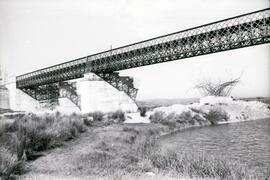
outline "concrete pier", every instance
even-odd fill
[[[33,98],[19,89],[16,88],[16,82],[15,78],[11,78],[10,81],[3,85],[8,89],[8,95],[9,109],[16,111],[28,111],[33,112],[41,110],[40,106],[38,101]]]
[[[120,91],[93,73],[87,73],[89,74],[85,74],[84,78],[80,79],[77,83],[78,94],[79,94],[81,101],[81,111],[84,112],[92,112],[97,111],[110,112],[118,110],[128,111],[133,112],[137,112],[138,108],[136,104],[124,91]]]

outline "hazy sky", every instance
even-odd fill
[[[257,10],[270,7],[270,0],[132,0],[75,0],[0,0],[0,60],[10,75],[18,75],[41,68],[63,62],[109,49],[111,45],[116,47],[195,26]],[[210,79],[218,80],[242,75],[241,84],[234,90],[232,95],[239,96],[270,96],[270,46],[269,44],[192,58],[123,71],[120,73],[124,75],[130,75],[134,77],[136,85],[139,89],[138,99],[159,98],[174,98],[195,97],[199,95],[197,91],[192,88],[197,80]]]

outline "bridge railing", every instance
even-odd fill
[[[146,65],[158,63],[158,61],[143,63],[138,63],[138,59],[149,56],[155,58],[160,57],[159,52],[171,50],[176,52],[177,48],[182,50],[181,51],[188,51],[189,47],[187,46],[194,46],[193,49],[200,46],[201,50],[205,46],[207,49],[210,43],[216,44],[214,36],[221,36],[219,37],[222,41],[222,34],[231,33],[230,42],[239,41],[239,38],[246,39],[244,38],[250,39],[266,37],[270,37],[270,8],[234,17],[196,27],[147,40],[110,50],[84,57],[71,61],[46,68],[22,75],[16,78],[17,86],[19,88],[42,85],[82,77],[87,72],[108,72]],[[186,50],[183,44],[186,40],[192,42],[186,45]],[[225,38],[222,42],[227,43]],[[123,66],[125,63],[131,65]],[[237,31],[238,35],[233,33]],[[172,45],[174,48],[169,49]],[[241,35],[239,33],[242,28]],[[182,43],[181,48],[179,43]],[[137,58],[134,62],[133,60]]]

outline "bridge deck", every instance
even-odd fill
[[[82,77],[86,72],[103,73],[117,71],[132,68],[191,57],[213,53],[262,44],[270,42],[270,8],[238,16],[223,20],[200,26],[151,39],[110,50],[80,58],[75,60],[42,69],[19,76],[16,77],[16,83],[18,88],[26,88],[59,82]]]

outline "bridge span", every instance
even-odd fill
[[[57,104],[60,97],[66,97],[74,104],[81,108],[83,97],[77,91],[78,88],[72,80],[85,77],[85,74],[91,73],[91,79],[99,79],[103,80],[117,90],[125,93],[131,100],[135,102],[137,90],[133,85],[133,79],[129,77],[120,77],[117,71],[171,61],[225,51],[252,46],[268,43],[270,42],[270,8],[269,8],[245,14],[181,31],[165,35],[128,45],[91,55],[80,58],[64,63],[49,67],[25,74],[16,77],[16,87],[39,102],[45,102],[50,104],[55,103]]]

